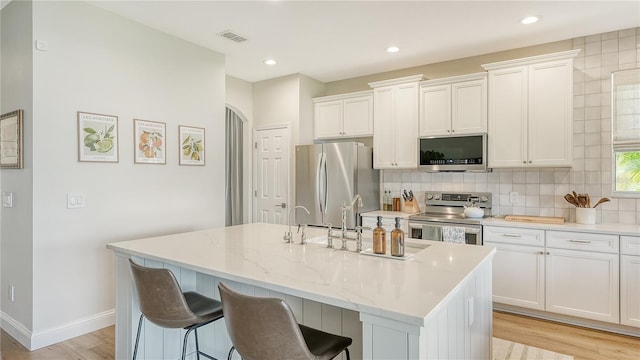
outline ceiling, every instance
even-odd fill
[[[201,1],[110,1],[89,0],[90,3],[163,32],[226,55],[226,74],[252,82],[300,72],[323,82],[327,82],[444,61],[640,26],[640,0],[622,1]],[[217,35],[227,29],[248,38],[246,42],[236,43]],[[542,20],[535,24],[523,26],[519,21],[527,15],[540,15]],[[399,46],[400,52],[390,54],[384,50],[391,45]],[[277,65],[267,66],[262,62],[268,58],[276,59]]]

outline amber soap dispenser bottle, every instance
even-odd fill
[[[386,232],[382,225],[382,217],[377,215],[377,227],[373,229],[373,250],[375,254],[386,254]]]
[[[391,255],[398,257],[403,257],[405,248],[404,233],[400,228],[400,218],[396,216],[395,221],[395,229],[391,233]]]

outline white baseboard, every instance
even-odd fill
[[[111,325],[115,324],[115,309],[103,312],[65,324],[61,326],[33,333],[27,329],[21,324],[6,314],[2,312],[2,327],[6,332],[17,340],[24,346],[31,351],[35,350],[66,340],[98,330]]]
[[[1,311],[0,316],[0,327],[21,344],[26,348],[29,349],[31,348],[31,331],[25,327],[19,322],[7,314]]]

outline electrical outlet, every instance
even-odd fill
[[[15,290],[14,286],[10,284],[9,287],[9,298],[10,302],[14,302],[15,300]]]
[[[509,199],[510,203],[517,203],[518,201],[518,196],[519,196],[518,192],[510,192],[509,195]]]

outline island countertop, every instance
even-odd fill
[[[496,249],[489,247],[465,245],[419,240],[421,246],[430,245],[405,260],[389,259],[362,255],[355,252],[330,249],[321,244],[309,243],[303,246],[297,243],[284,243],[282,237],[287,228],[283,225],[260,223],[249,224],[111,243],[106,246],[116,252],[157,260],[203,273],[249,284],[265,287],[336,306],[386,317],[421,326],[428,315],[478,266],[494,254]],[[309,239],[325,235],[325,230],[311,228],[306,230]],[[294,236],[295,242],[299,242],[299,236]]]

